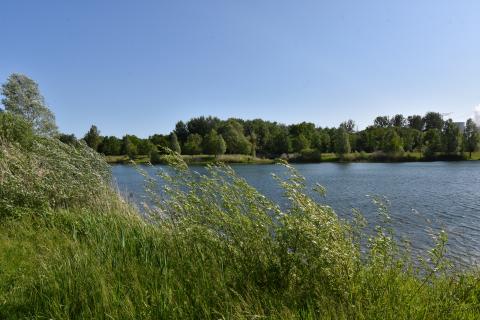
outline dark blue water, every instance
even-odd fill
[[[443,227],[449,234],[449,256],[458,263],[464,265],[478,264],[480,260],[480,162],[435,162],[431,163],[397,163],[393,164],[367,163],[337,164],[333,163],[311,164],[299,164],[294,166],[306,177],[308,184],[313,186],[317,182],[327,188],[327,196],[318,200],[333,207],[339,216],[347,218],[352,216],[352,208],[359,209],[373,225],[377,220],[377,208],[372,202],[371,196],[377,195],[384,196],[389,200],[393,226],[399,236],[404,236],[410,239],[414,249],[425,249],[432,245],[431,238],[428,233],[428,229],[438,230]],[[234,170],[266,196],[277,202],[282,203],[282,194],[270,173],[280,174],[286,170],[280,165],[233,165]],[[141,202],[144,186],[142,177],[132,166],[116,165],[112,169],[120,190],[137,202]],[[143,167],[153,174],[159,167]],[[203,171],[203,167],[192,167],[192,170]]]

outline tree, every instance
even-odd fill
[[[302,134],[300,134],[300,135],[294,138],[292,142],[293,150],[296,152],[300,152],[305,149],[308,149],[310,146],[310,141]]]
[[[474,121],[471,118],[467,120],[464,133],[464,145],[465,151],[469,152],[469,156],[471,159],[472,155],[472,151],[473,152],[477,151],[479,146],[480,140],[480,134],[477,126]]]
[[[351,149],[349,139],[349,135],[345,128],[340,127],[337,131],[335,139],[335,151],[338,155],[342,156],[351,152]]]
[[[374,123],[374,127],[386,128],[390,126],[391,124],[391,123],[388,116],[379,116],[375,118]]]
[[[183,149],[183,153],[186,154],[192,155],[201,154],[202,152],[202,137],[198,134],[190,134],[187,139],[184,145]]]
[[[206,117],[202,116],[197,118],[193,118],[187,122],[186,126],[187,126],[188,133],[191,134],[196,133],[201,135],[202,137],[206,135],[213,129],[217,130],[221,122],[219,118],[210,116]]]
[[[429,129],[425,134],[424,140],[425,146],[425,150],[424,152],[427,157],[430,157],[435,155],[435,153],[440,152],[442,151],[442,147],[441,136],[440,131],[437,129]]]
[[[134,159],[138,154],[138,151],[135,139],[136,140],[134,136],[125,135],[122,140],[122,153],[128,155],[130,159]]]
[[[424,127],[424,122],[423,118],[419,115],[411,115],[413,116],[409,116],[407,120],[409,128],[414,129],[421,131],[423,131]]]
[[[461,145],[461,136],[459,127],[450,119],[445,122],[442,134],[443,142],[444,149],[447,154],[454,154],[458,152]]]
[[[244,135],[243,132],[243,127],[237,120],[230,119],[224,124],[219,128],[219,132],[222,136],[226,143],[227,149],[227,153],[232,154],[250,154],[252,145]]]
[[[176,136],[175,132],[172,132],[170,135],[170,149],[179,154],[181,153],[181,149],[180,145],[178,141],[177,134]]]
[[[174,131],[178,138],[181,143],[184,144],[187,140],[189,133],[187,126],[183,121],[180,121],[176,123],[175,129]]]
[[[98,152],[98,148],[102,140],[101,135],[100,137],[100,132],[96,126],[92,125],[88,132],[86,134],[83,139],[89,147]]]
[[[342,127],[350,134],[354,132],[355,130],[355,122],[352,120],[347,120],[349,121],[342,122],[340,125],[340,127]]]
[[[248,135],[248,139],[251,144],[251,154],[255,159],[256,155],[257,141],[257,137],[254,131],[251,131],[249,137]]]
[[[146,155],[150,157],[152,153],[156,152],[157,150],[156,146],[148,139],[141,139],[137,146],[138,153],[141,155]]]
[[[149,139],[156,147],[158,152],[163,154],[167,152],[166,151],[165,149],[170,147],[170,139],[168,135],[155,134],[151,136],[150,135]]]
[[[293,139],[294,138],[295,138],[301,135],[302,135],[310,142],[316,132],[315,123],[303,122],[302,123],[290,125],[289,128],[289,133]]]
[[[391,125],[395,127],[402,127],[406,126],[407,122],[407,121],[403,115],[402,114],[398,114],[391,118]]]
[[[424,116],[423,121],[425,124],[425,130],[427,131],[433,129],[443,130],[444,123],[443,118],[441,114],[436,112],[429,112]]]
[[[403,152],[403,145],[402,140],[395,130],[393,128],[388,130],[387,130],[383,138],[383,151],[387,153],[394,153]]]
[[[33,129],[36,134],[47,136],[54,136],[58,133],[54,115],[49,109],[45,103],[44,98],[41,94],[37,83],[25,75],[14,73],[9,76],[6,83],[2,85],[2,93],[5,99],[1,99],[6,111],[7,111],[22,117],[31,124]]]
[[[101,143],[99,146],[99,152],[103,153],[105,155],[120,155],[122,151],[122,141],[116,137],[114,136],[108,136],[103,138]]]
[[[272,133],[272,137],[267,146],[269,152],[274,154],[279,155],[283,153],[289,153],[291,150],[291,140],[289,136],[287,127],[283,126],[276,126]]]
[[[203,147],[205,154],[219,155],[224,154],[226,151],[226,145],[225,141],[222,136],[217,133],[216,130],[211,130],[209,134],[206,135],[203,141]]]

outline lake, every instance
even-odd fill
[[[390,211],[393,221],[393,226],[399,236],[407,236],[415,250],[426,248],[432,244],[428,230],[443,228],[449,233],[449,256],[459,265],[469,265],[480,262],[480,162],[372,163],[357,163],[341,164],[337,163],[299,164],[294,165],[307,180],[309,186],[319,183],[327,189],[326,197],[318,197],[318,201],[332,206],[340,217],[348,218],[352,216],[352,208],[359,209],[373,225],[377,220],[376,207],[372,202],[371,196],[384,196],[390,201]],[[280,165],[232,165],[236,172],[266,196],[278,203],[283,203],[282,194],[270,173],[280,174],[286,170]],[[137,203],[142,201],[144,194],[143,178],[134,167],[126,165],[114,165],[112,171],[120,191]],[[153,174],[161,167],[142,167]],[[191,170],[204,171],[202,166],[193,166]]]

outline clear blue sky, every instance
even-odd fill
[[[374,117],[381,114],[422,114],[427,111],[451,112],[454,120],[464,120],[480,102],[480,1],[448,0],[415,1],[227,0],[153,0],[149,1],[91,0],[73,1],[57,0],[4,0],[0,8],[0,81],[4,82],[11,72],[25,73],[37,81],[62,131],[82,135],[95,123],[104,135],[132,133],[144,137],[154,133],[168,133],[178,121],[201,115],[214,115],[220,117],[262,118],[285,123],[309,121],[321,126],[334,126],[346,119],[354,119],[361,128],[371,123]]]

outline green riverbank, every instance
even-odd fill
[[[468,154],[460,155],[445,155],[439,154],[433,157],[425,158],[421,152],[406,152],[399,154],[369,153],[351,153],[340,157],[333,153],[326,153],[319,155],[310,155],[294,154],[282,157],[281,159],[294,163],[296,162],[307,163],[336,162],[410,162],[433,161],[476,161],[480,160],[480,152],[473,152],[471,159]],[[254,157],[247,155],[221,155],[217,156],[209,155],[181,155],[182,159],[189,164],[206,164],[220,162],[230,164],[270,164],[278,162],[280,158],[272,159]],[[130,163],[131,159],[126,155],[118,156],[105,156],[106,162],[110,164],[123,164]],[[150,163],[151,160],[149,156],[136,156],[133,161],[138,164],[146,163]],[[164,164],[168,162],[168,156],[160,156],[155,163]]]

